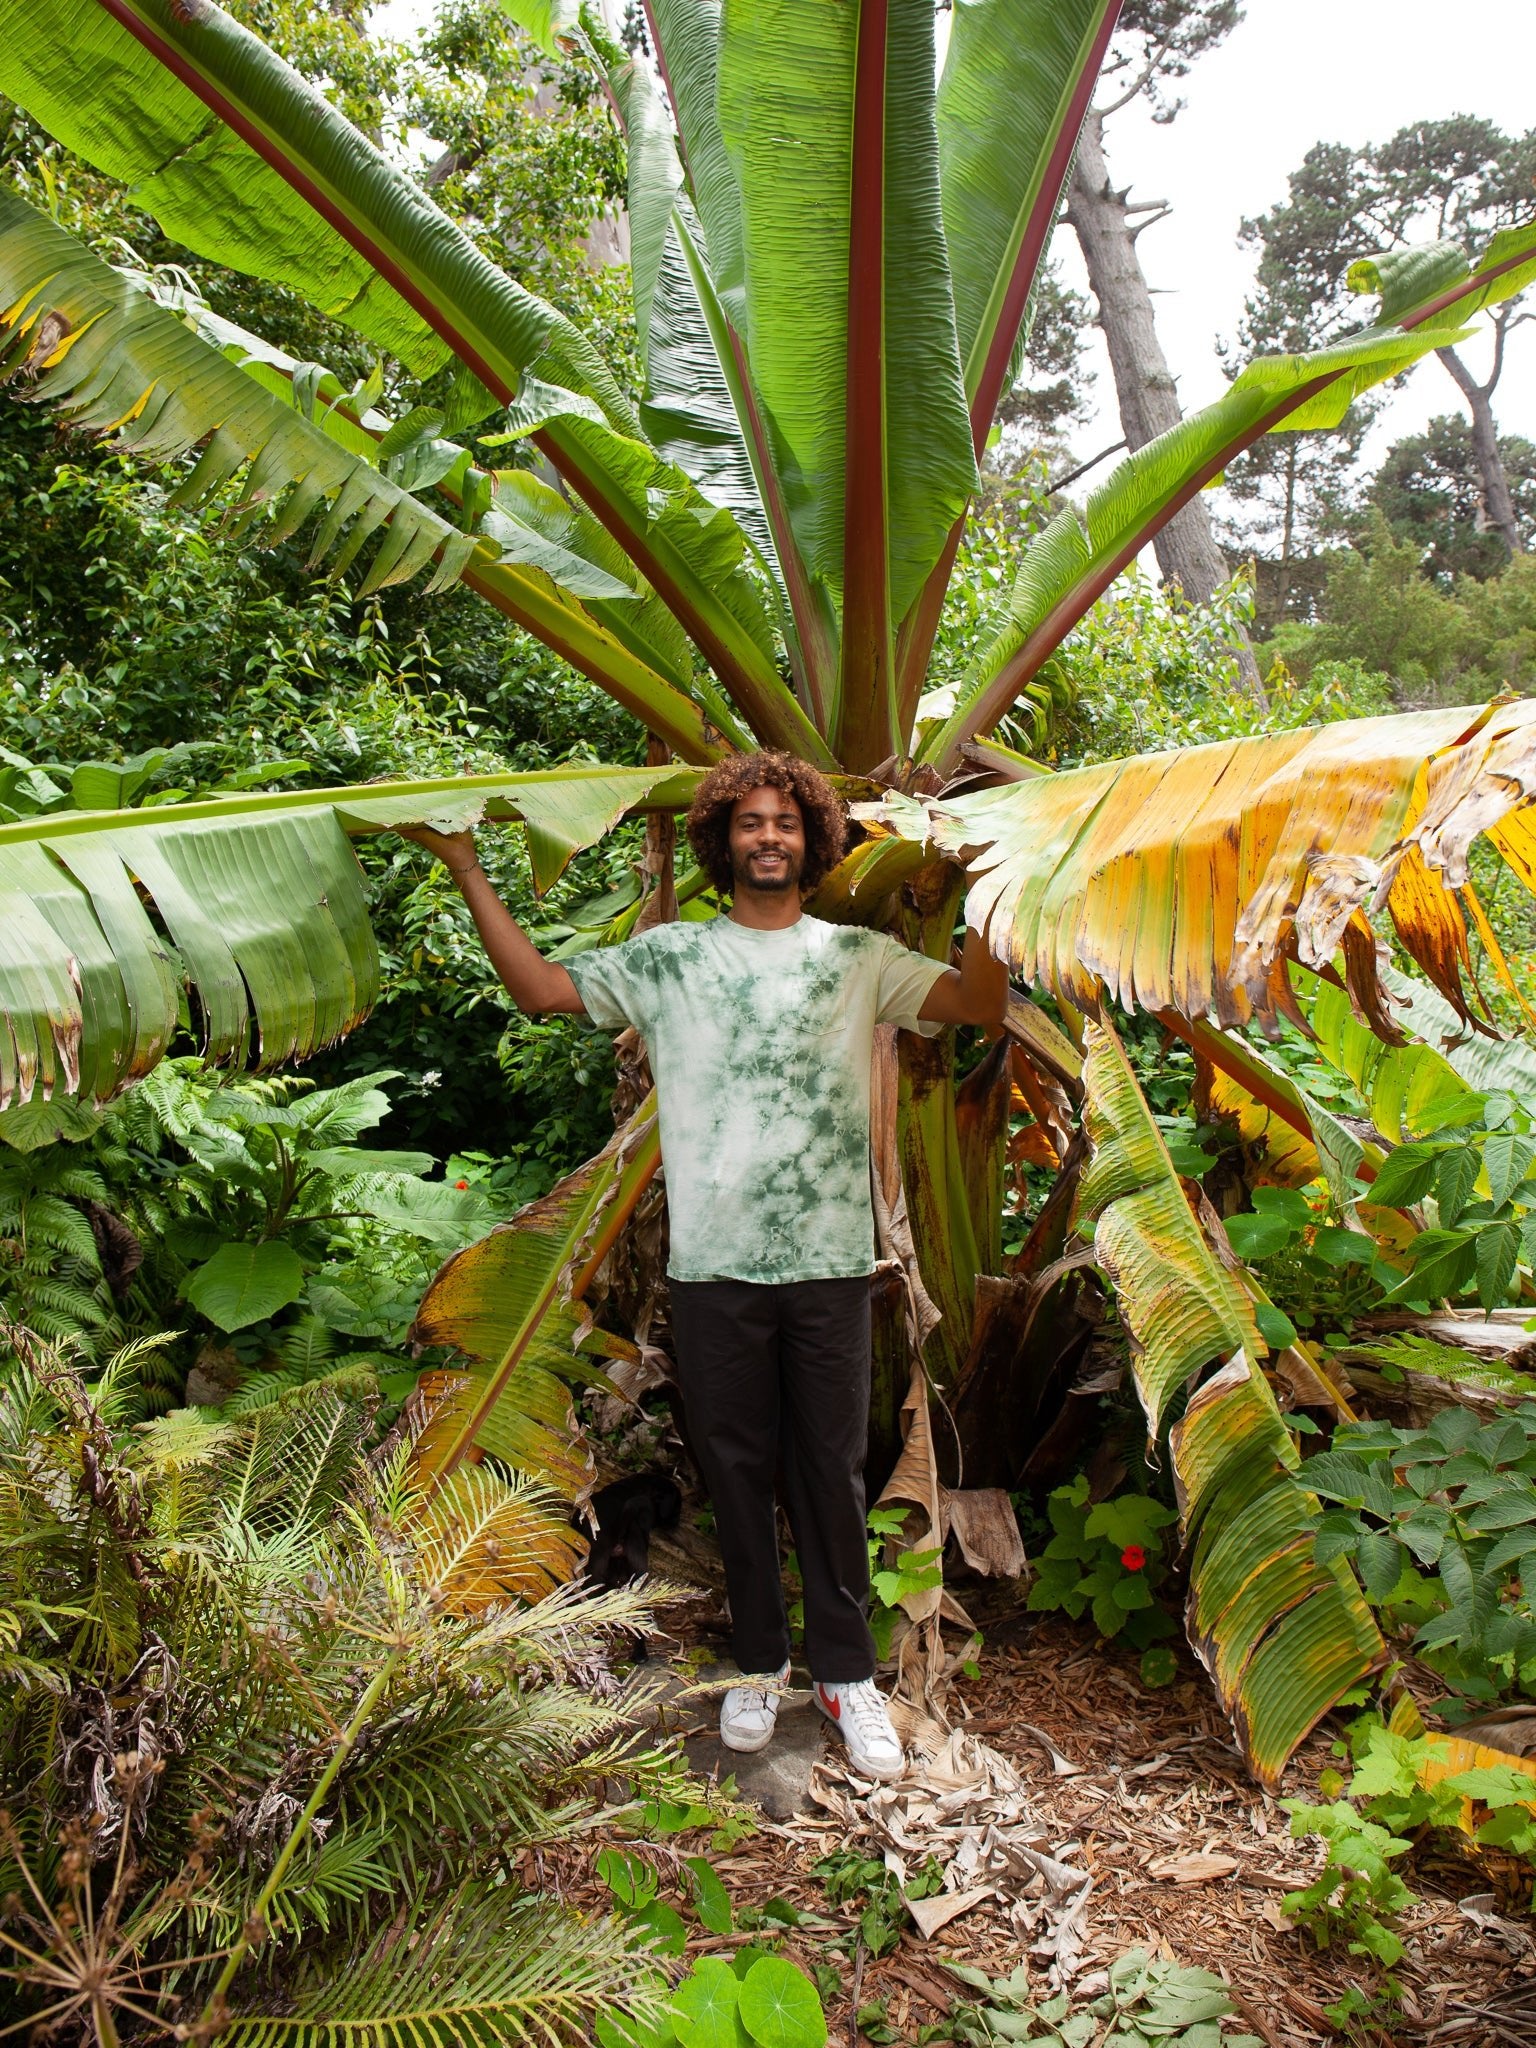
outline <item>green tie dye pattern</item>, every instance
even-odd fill
[[[662,925],[619,947],[582,954],[566,964],[595,1022],[613,1030],[632,1023],[646,1042],[658,1088],[671,1239],[669,1273],[680,1280],[735,1278],[767,1283],[863,1275],[875,1265],[868,1161],[871,1052],[875,1024],[887,1021],[922,1030],[916,1014],[944,964],[909,953],[890,937],[803,917],[784,931],[762,932],[722,919]]]

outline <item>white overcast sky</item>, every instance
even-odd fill
[[[1287,176],[1317,140],[1358,143],[1383,139],[1411,121],[1465,112],[1485,116],[1516,133],[1536,121],[1536,0],[1309,0],[1247,0],[1246,17],[1220,48],[1200,61],[1184,83],[1185,108],[1171,125],[1159,126],[1135,103],[1114,117],[1105,137],[1112,175],[1138,198],[1167,200],[1174,211],[1141,237],[1142,262],[1157,296],[1158,327],[1186,411],[1218,397],[1224,385],[1214,343],[1235,334],[1253,271],[1253,254],[1237,244],[1239,224],[1285,196]],[[1367,459],[1377,460],[1390,442],[1421,427],[1434,413],[1457,410],[1460,397],[1442,366],[1430,359],[1392,396],[1367,445]],[[1536,321],[1515,334],[1495,403],[1501,429],[1536,436]],[[1094,330],[1094,416],[1071,437],[1080,454],[1094,453],[1120,434],[1107,358]],[[432,0],[384,0],[372,17],[381,32],[404,33],[432,16]],[[1063,226],[1054,245],[1070,281],[1086,286],[1074,238]],[[1484,352],[1469,344],[1469,358],[1480,366]]]
[[[1111,173],[1135,198],[1167,200],[1174,212],[1143,235],[1138,248],[1156,299],[1158,329],[1186,411],[1219,396],[1224,384],[1214,347],[1217,336],[1233,337],[1252,278],[1254,253],[1237,245],[1238,226],[1285,196],[1287,177],[1317,140],[1359,143],[1383,139],[1411,121],[1467,113],[1489,118],[1514,133],[1536,121],[1536,0],[1277,0],[1247,0],[1246,17],[1221,47],[1200,61],[1184,83],[1185,108],[1171,125],[1160,128],[1135,103],[1113,118],[1105,133]],[[1391,399],[1367,446],[1368,460],[1439,412],[1458,410],[1460,397],[1444,368],[1431,359]],[[1501,429],[1536,436],[1536,326],[1535,321],[1513,335],[1494,405]],[[1096,452],[1120,432],[1107,360],[1095,332],[1097,417],[1072,437],[1084,454]],[[1074,238],[1064,227],[1054,244],[1068,278],[1086,288]],[[1484,351],[1468,345],[1481,376]]]

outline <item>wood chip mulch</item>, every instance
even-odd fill
[[[977,1679],[956,1683],[949,1714],[1013,1762],[1036,1804],[1040,1826],[1094,1874],[1076,1990],[1095,1995],[1095,1977],[1132,1945],[1218,1972],[1228,1983],[1243,2024],[1273,2048],[1304,2048],[1337,2040],[1443,2048],[1536,2048],[1536,1953],[1528,1883],[1522,1901],[1496,1894],[1487,1868],[1444,1849],[1411,1859],[1405,1873],[1420,1896],[1400,1927],[1408,1946],[1401,2008],[1390,2027],[1340,2035],[1324,2011],[1363,1976],[1356,1958],[1322,1951],[1284,1922],[1279,1900],[1317,1874],[1321,1845],[1290,1839],[1287,1814],[1249,1778],[1203,1675],[1187,1656],[1174,1685],[1152,1692],[1139,1683],[1136,1659],[1059,1619],[1012,1610],[980,1618],[988,1635]],[[827,2004],[833,2048],[858,2048],[856,2008],[877,2000],[901,2042],[948,2013],[958,1989],[938,1960],[946,1956],[1004,1977],[1021,1961],[1019,1938],[1001,1907],[987,1900],[925,1942],[909,1927],[892,1955],[870,1958],[851,1937],[858,1909],[831,1907],[810,1866],[845,1843],[833,1818],[815,1811],[784,1825],[765,1820],[730,1852],[709,1858],[738,1908],[783,1897],[822,1924],[790,1933],[784,1951],[804,1965],[834,1963],[843,1973],[843,1997]],[[601,1841],[634,1838],[605,1833],[545,1854],[546,1877],[571,1903],[596,1908],[609,1902],[591,1867]],[[1335,1762],[1327,1724],[1294,1758],[1281,1795],[1317,1799],[1318,1772]],[[704,1835],[651,1845],[662,1869],[708,1846]],[[688,1955],[728,1953],[746,1937],[701,1934]],[[847,1930],[847,1955],[830,1946]]]

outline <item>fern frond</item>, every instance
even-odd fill
[[[553,1904],[512,1895],[509,1888],[474,1884],[456,1891],[421,1924],[420,1897],[361,1958],[301,1972],[287,2013],[237,2017],[224,2038],[231,2048],[332,2048],[340,2040],[359,2048],[497,2048],[530,2042],[565,2043],[605,2005],[647,2020],[660,2017],[666,1982],[650,1968],[638,1938],[613,1920],[581,1921]]]
[[[232,1423],[210,1418],[206,1411],[193,1407],[174,1409],[140,1426],[139,1443],[141,1461],[156,1472],[178,1472],[213,1462],[225,1451],[237,1433]]]
[[[567,1506],[554,1491],[521,1474],[505,1478],[485,1465],[464,1464],[446,1482],[416,1496],[403,1526],[403,1534],[415,1545],[420,1576],[433,1601],[454,1614],[473,1614],[491,1603],[512,1598],[537,1599],[570,1578],[583,1550],[583,1539],[571,1525]]]
[[[302,1383],[298,1375],[288,1367],[250,1374],[222,1405],[221,1414],[230,1418],[243,1418],[274,1405]]]
[[[374,1895],[397,1891],[396,1871],[378,1854],[387,1831],[333,1829],[307,1859],[298,1859],[269,1905],[267,1917],[273,1932],[290,1936],[313,1926],[330,1933],[337,1907],[357,1906]]]
[[[286,1367],[301,1380],[314,1378],[334,1353],[333,1333],[319,1317],[306,1316],[282,1332],[278,1344],[278,1349]]]

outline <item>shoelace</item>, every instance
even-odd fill
[[[745,1696],[744,1703],[740,1711],[770,1712],[781,1698],[781,1690],[788,1682],[788,1671],[776,1676],[771,1688],[745,1686],[730,1689]]]
[[[884,1700],[871,1679],[848,1685],[841,1694],[844,1709],[860,1737],[890,1734],[889,1723]]]

